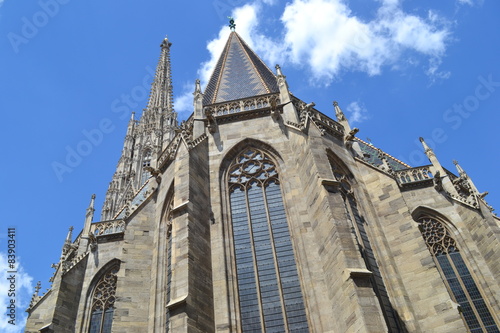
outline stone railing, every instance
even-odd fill
[[[249,111],[263,108],[271,106],[271,101],[276,100],[276,105],[280,104],[279,98],[279,94],[272,94],[268,95],[262,96],[257,97],[244,99],[228,102],[211,105],[204,108],[205,113],[210,113],[214,116],[219,116],[241,112],[245,111]]]
[[[314,113],[313,116],[315,121],[319,122],[322,125],[334,131],[343,135],[344,131],[344,129],[342,125],[341,125],[337,122],[331,119],[315,109],[313,109]]]
[[[425,166],[407,169],[397,171],[396,170],[394,174],[399,184],[403,185],[404,184],[409,184],[432,179],[433,176],[429,169],[430,165]]]
[[[312,107],[307,109],[307,114],[312,121],[316,124],[322,133],[327,132],[343,140],[344,134],[344,129],[342,125],[322,113],[313,107]],[[307,105],[304,101],[292,96],[292,102],[296,110],[300,123],[296,124],[289,122],[288,123],[301,128],[305,127],[305,123],[307,116],[303,112]]]
[[[125,228],[125,221],[123,220],[113,220],[109,221],[106,221],[94,223],[91,226],[91,230],[90,232],[96,236],[96,237],[105,235],[121,233],[124,232]]]

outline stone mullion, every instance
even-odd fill
[[[449,263],[456,277],[459,284],[462,289],[467,300],[482,330],[486,332],[485,326],[481,317],[477,311],[476,307],[471,298],[468,290],[464,284],[461,276],[455,266],[455,264],[449,255],[448,250],[445,255],[445,256]],[[456,300],[456,297],[453,292],[450,286],[446,277],[445,278],[446,284],[450,291],[450,293]],[[469,326],[465,319],[465,318],[462,312],[460,312],[460,315],[463,319],[467,326]],[[441,267],[438,261],[438,267]]]
[[[263,185],[262,188],[263,197],[263,201],[266,213],[266,217],[267,219],[271,244],[273,255],[277,281],[278,285],[278,290],[280,295],[280,299],[282,310],[283,320],[286,332],[288,332],[288,319],[286,313],[286,309],[284,301],[280,271],[279,270],[278,260],[276,250],[273,231],[272,227],[272,223],[269,211],[267,195],[265,189],[267,185]]]

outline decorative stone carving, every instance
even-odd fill
[[[209,109],[205,109],[205,113],[207,121],[207,127],[210,133],[212,134],[216,132],[217,126],[216,120],[214,116],[212,114]]]
[[[437,171],[434,176],[433,180],[434,184],[434,187],[438,192],[443,191],[442,178],[439,171]]]
[[[346,134],[345,141],[353,141],[355,137],[355,133],[356,135],[359,131],[359,129],[357,128],[353,128],[348,134],[347,136]]]

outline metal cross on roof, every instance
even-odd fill
[[[235,31],[236,24],[235,23],[234,18],[230,17],[228,17],[229,19],[229,26],[231,30],[231,31]]]

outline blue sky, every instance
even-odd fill
[[[336,99],[354,126],[361,128],[357,136],[414,166],[429,164],[417,139],[422,135],[434,149],[443,166],[455,172],[452,160],[457,159],[481,191],[490,191],[486,199],[494,207],[500,207],[499,180],[495,177],[499,152],[495,143],[498,129],[500,97],[500,2],[491,0],[377,0],[298,0],[282,2],[276,0],[148,1],[43,0],[31,1],[0,0],[0,108],[3,118],[2,138],[4,143],[1,178],[3,215],[0,224],[0,253],[5,253],[6,226],[16,227],[18,258],[24,271],[19,276],[22,295],[18,315],[20,320],[36,281],[42,281],[42,291],[50,286],[48,281],[53,271],[50,264],[58,261],[68,227],[74,226],[76,235],[83,225],[86,208],[93,193],[97,195],[96,222],[100,217],[100,207],[120,155],[128,119],[132,110],[139,114],[146,105],[149,86],[159,56],[161,40],[167,35],[173,45],[171,49],[175,105],[180,120],[187,118],[191,112],[195,78],[205,83],[228,35],[227,15],[236,17],[236,29],[272,69],[279,62],[293,93],[306,102],[315,101],[317,109],[334,118],[332,101]],[[0,319],[0,331],[17,332],[23,324],[12,327]],[[57,162],[69,166],[63,173],[53,170]],[[5,286],[0,284],[0,303],[5,302]],[[79,158],[68,156],[79,149],[84,152]],[[98,128],[102,135],[88,139]]]

